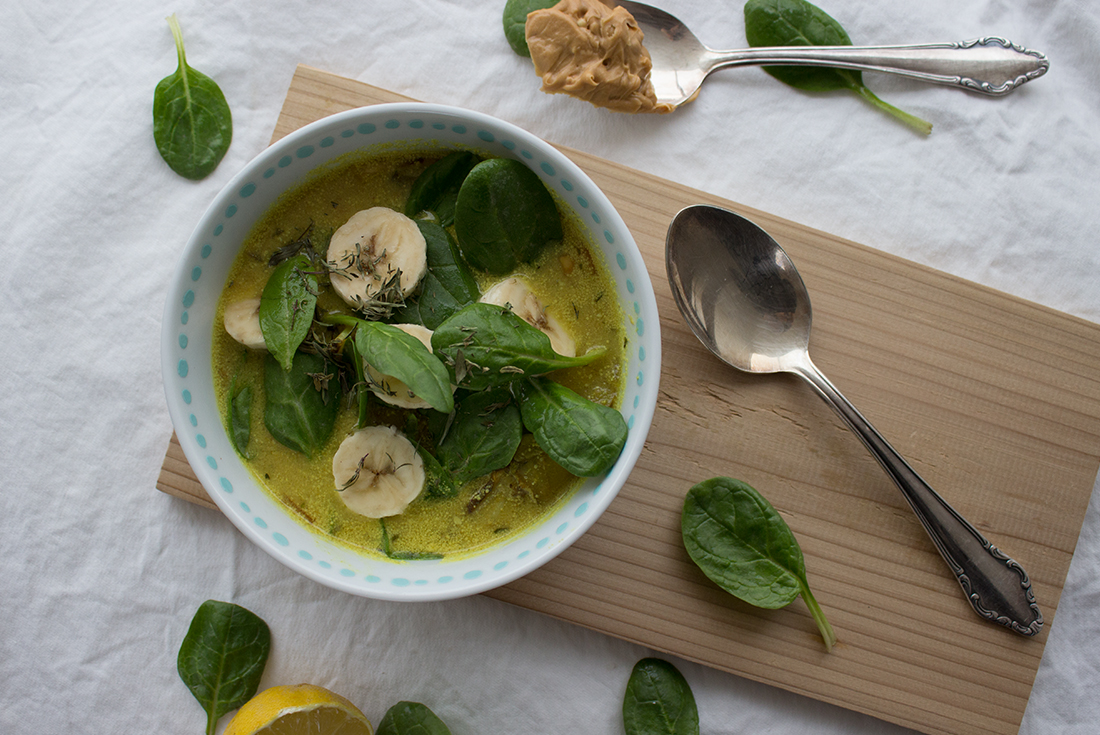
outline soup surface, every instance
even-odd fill
[[[467,553],[523,532],[552,510],[582,482],[549,457],[530,433],[524,433],[512,461],[505,467],[459,484],[452,497],[432,497],[425,491],[400,514],[377,519],[355,513],[342,501],[333,476],[333,456],[343,441],[361,426],[360,408],[354,374],[328,377],[344,384],[333,432],[311,456],[279,443],[265,427],[265,351],[245,348],[221,327],[227,305],[259,297],[273,271],[272,256],[307,233],[322,254],[329,235],[356,213],[377,206],[403,211],[413,184],[424,170],[446,152],[433,155],[397,151],[368,157],[349,158],[281,199],[254,227],[233,265],[219,303],[213,342],[214,387],[226,414],[227,429],[246,412],[247,446],[242,449],[246,464],[264,489],[304,524],[353,548],[398,558],[431,558]],[[606,354],[586,365],[554,371],[549,378],[596,403],[618,409],[623,389],[626,335],[615,285],[598,252],[585,241],[578,223],[562,215],[563,240],[505,277],[470,270],[482,292],[510,275],[524,278],[545,307],[575,340],[577,356],[602,348]],[[432,409],[404,409],[391,406],[369,393],[361,424],[391,426],[429,448],[447,428],[448,417]],[[319,274],[317,315],[355,313],[333,293],[326,274]],[[238,402],[244,388],[249,388],[248,410]],[[457,404],[467,392],[461,388],[454,393]]]

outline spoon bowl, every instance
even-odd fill
[[[714,207],[694,207],[683,211],[674,221],[675,234],[670,230],[666,254],[670,280],[681,312],[695,335],[724,362],[744,371],[766,373],[786,371],[799,354],[808,350],[812,316],[808,294],[800,275],[786,253],[759,229],[727,227],[726,223],[731,213]],[[722,267],[714,268],[717,253]]]
[[[957,87],[988,95],[1000,96],[1045,73],[1050,63],[1044,54],[1024,48],[1000,37],[987,37],[966,41],[930,44],[879,46],[814,46],[768,47],[720,51],[705,46],[678,18],[659,8],[630,0],[618,0],[617,4],[632,14],[644,35],[644,44],[652,60],[651,79],[658,102],[678,106],[694,99],[705,78],[716,69],[732,66],[819,66],[896,74],[931,83]]]
[[[957,579],[973,609],[983,617],[1024,635],[1036,635],[1044,621],[1032,593],[1029,577],[1020,565],[1002,553],[945,501],[913,469],[813,364],[808,351],[812,317],[809,294],[796,268],[781,246],[759,226],[729,210],[698,204],[678,212],[669,227],[666,243],[666,266],[673,297],[687,324],[709,350],[730,366],[752,373],[792,372],[807,381],[859,437],[897,485]]]

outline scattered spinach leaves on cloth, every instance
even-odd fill
[[[507,0],[503,12],[503,27],[505,37],[513,51],[520,56],[530,57],[530,52],[526,42],[525,25],[527,16],[530,12],[553,7],[559,0]]]
[[[744,9],[746,36],[750,46],[798,46],[853,45],[850,37],[838,22],[819,8],[804,0],[747,0]],[[764,66],[764,70],[776,79],[803,91],[818,92],[848,89],[879,109],[889,114],[923,134],[930,134],[932,125],[881,100],[864,85],[861,72],[836,68],[801,66]]]
[[[746,483],[727,477],[716,477],[697,484],[688,491],[683,508],[681,523],[683,542],[690,557],[708,577],[723,589],[744,601],[761,608],[774,609],[785,607],[801,594],[818,627],[827,650],[835,644],[836,636],[809,588],[803,555],[794,534],[773,506],[758,492]]]
[[[451,732],[444,722],[425,705],[415,702],[402,701],[392,706],[386,713],[380,722],[376,731],[376,735],[451,735]]]
[[[669,662],[655,658],[644,658],[636,663],[628,680],[622,708],[623,719],[626,735],[699,735],[699,718],[697,706],[691,688],[681,673]]]
[[[174,37],[178,60],[178,70],[160,81],[155,88],[153,106],[153,125],[154,139],[161,156],[175,172],[186,178],[196,180],[204,178],[216,168],[228,149],[232,138],[232,118],[229,106],[220,88],[214,80],[189,66],[186,61],[182,33],[177,19],[174,14],[167,19]]]
[[[208,600],[201,605],[193,618],[178,654],[177,667],[180,677],[208,714],[206,734],[213,735],[217,721],[230,710],[240,707],[255,695],[270,651],[271,631],[264,621],[249,610],[231,603]]]

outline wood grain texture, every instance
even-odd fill
[[[1100,326],[1042,307],[845,240],[572,150],[564,150],[606,192],[636,239],[656,290],[663,345],[660,398],[647,443],[629,482],[587,535],[541,569],[488,595],[647,646],[929,733],[1017,733],[1056,609],[1100,462]],[[665,230],[675,211],[693,203],[712,203],[738,211],[768,230],[791,255],[812,294],[815,316],[811,348],[816,363],[934,487],[993,542],[1027,568],[1048,625],[1036,639],[1025,639],[977,618],[903,499],[858,440],[814,393],[794,377],[742,375],[710,356],[681,321],[667,285],[663,254]],[[769,498],[793,528],[805,553],[811,586],[840,639],[832,654],[826,654],[803,602],[775,611],[753,609],[719,590],[691,564],[679,539],[679,516],[684,494],[692,484],[718,474],[747,480]],[[329,114],[361,105],[408,99],[356,81],[300,66],[291,84],[273,139]],[[213,507],[173,440],[157,488]]]

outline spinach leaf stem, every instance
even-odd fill
[[[875,95],[869,88],[861,84],[852,88],[856,94],[876,108],[894,117],[920,133],[927,135],[932,131],[932,124],[922,119],[904,111],[884,101]]]
[[[799,578],[799,585],[802,597],[819,629],[822,638],[827,652],[831,651],[837,640],[836,635],[826,618],[822,609],[814,597],[808,585]]]

